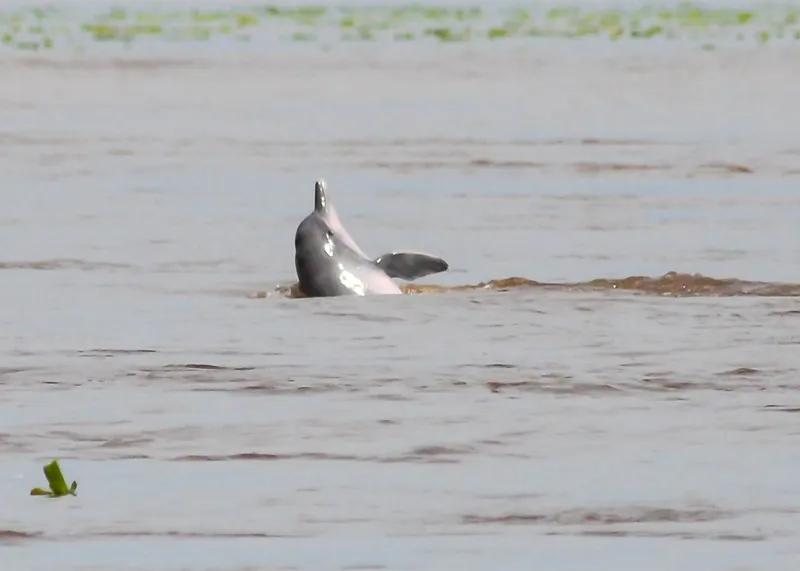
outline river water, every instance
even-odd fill
[[[483,569],[790,570],[800,561],[800,427],[800,194],[798,46],[742,45],[702,52],[695,44],[620,41],[512,41],[461,45],[340,44],[222,53],[182,46],[116,55],[3,54],[0,88],[0,459],[0,562],[8,570]],[[403,297],[299,299],[292,296],[294,228],[312,210],[315,179],[325,178],[344,225],[370,255],[403,248],[429,251],[448,260],[450,271],[412,283]],[[29,497],[29,488],[46,485],[41,467],[56,457],[78,496],[54,499]]]

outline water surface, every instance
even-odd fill
[[[140,50],[3,54],[0,99],[0,165],[4,173],[0,217],[0,559],[16,571],[44,569],[531,569],[793,569],[800,555],[797,422],[800,357],[800,238],[796,187],[800,164],[796,45],[738,44],[707,51],[692,42],[541,40],[453,44],[307,43],[229,52],[185,44]],[[398,248],[423,249],[448,259],[451,270],[406,287],[408,295],[358,299],[293,298],[293,231],[312,206],[313,182],[325,177],[341,218],[361,247],[374,256]],[[55,500],[28,497],[30,488],[44,484],[41,466],[58,457],[66,476],[79,481],[78,497]]]

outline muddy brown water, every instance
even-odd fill
[[[800,559],[800,427],[800,230],[797,47],[734,47],[713,51],[623,42],[591,49],[578,42],[451,47],[339,46],[324,52],[311,46],[247,55],[3,56],[0,89],[0,352],[0,558],[3,569],[564,569],[794,569]],[[324,176],[343,222],[363,248],[375,255],[396,248],[423,249],[447,258],[452,270],[408,286],[406,297],[294,299],[293,232],[312,205],[313,181]],[[30,488],[44,484],[41,466],[54,457],[79,485],[77,497],[55,500],[29,497]]]

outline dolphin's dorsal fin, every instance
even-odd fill
[[[446,271],[449,267],[448,263],[442,259],[428,254],[417,252],[392,252],[380,256],[374,260],[374,263],[380,267],[386,274],[393,278],[398,278],[410,281],[428,275]]]

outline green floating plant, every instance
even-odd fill
[[[657,39],[697,41],[722,46],[726,40],[764,44],[800,38],[800,8],[749,0],[750,6],[712,7],[700,0],[681,0],[673,7],[641,6],[630,9],[619,7],[588,9],[584,4],[554,8],[527,6],[489,8],[426,7],[416,2],[390,7],[372,6],[328,7],[301,6],[291,7],[262,6],[144,11],[116,8],[81,13],[59,8],[24,8],[12,11],[0,11],[0,49],[49,50],[79,41],[76,50],[88,49],[84,42],[110,42],[213,41],[221,36],[238,40],[263,35],[277,35],[281,40],[323,42],[330,33],[338,34],[343,41],[371,41],[385,38],[403,41],[432,39],[438,42],[501,41],[532,37],[561,39],[595,37],[617,41]]]
[[[57,460],[53,460],[52,462],[44,466],[43,470],[50,487],[50,491],[39,488],[35,488],[31,490],[30,495],[37,496],[60,497],[68,495],[76,496],[77,482],[73,481],[71,486],[68,488]]]

